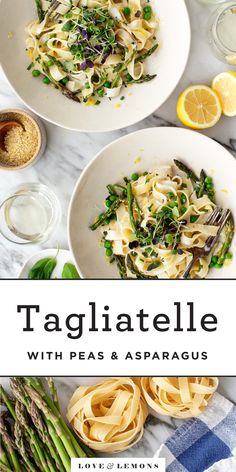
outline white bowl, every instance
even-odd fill
[[[90,230],[89,226],[100,212],[104,210],[104,200],[107,195],[106,184],[121,182],[124,176],[129,176],[134,172],[142,172],[150,170],[155,165],[173,162],[173,158],[180,158],[190,166],[199,175],[202,168],[209,174],[213,176],[216,189],[217,202],[225,208],[230,208],[236,218],[236,160],[225,148],[213,140],[199,133],[181,128],[162,127],[146,129],[135,132],[115,141],[100,151],[83,172],[75,188],[70,205],[68,224],[68,234],[70,247],[81,276],[85,278],[119,278],[116,265],[107,263],[104,256],[104,247],[99,247],[100,235],[99,227],[95,232]],[[209,278],[234,278],[236,274],[236,242],[234,237],[232,248],[234,256],[233,260],[226,268],[210,270]]]
[[[26,104],[30,108],[43,118],[65,128],[81,131],[90,131],[97,132],[110,131],[131,125],[143,119],[162,105],[175,88],[183,73],[188,57],[190,46],[190,27],[188,15],[184,0],[151,0],[152,4],[160,19],[160,33],[158,37],[160,47],[157,53],[152,55],[147,61],[147,72],[152,74],[156,73],[157,77],[150,82],[133,86],[122,90],[125,100],[120,101],[119,97],[111,101],[104,99],[99,106],[86,106],[65,98],[61,93],[49,86],[42,84],[41,79],[35,79],[27,69],[29,62],[25,49],[25,42],[26,36],[24,32],[25,27],[36,15],[34,4],[34,0],[1,0],[0,7],[1,26],[0,31],[0,44],[4,45],[0,50],[0,59],[4,71],[7,78],[17,94]]]

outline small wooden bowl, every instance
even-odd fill
[[[8,109],[0,109],[0,119],[2,119],[5,114],[11,115],[12,114],[17,114],[23,117],[27,117],[32,123],[37,131],[38,141],[37,147],[35,152],[33,156],[26,162],[22,164],[16,165],[15,166],[5,165],[0,162],[0,170],[10,171],[14,171],[21,170],[27,167],[33,166],[40,158],[44,153],[46,145],[46,132],[44,127],[41,121],[34,115],[29,112],[22,109],[15,109],[12,108]],[[15,120],[12,116],[11,122]]]

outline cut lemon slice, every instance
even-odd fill
[[[225,72],[216,76],[213,81],[212,87],[218,95],[222,106],[223,112],[226,116],[236,116],[236,72]]]
[[[187,88],[180,96],[177,103],[177,114],[182,123],[189,127],[196,129],[202,129],[209,128],[215,125],[219,120],[221,116],[222,112],[220,101],[217,95],[210,87],[203,85],[194,85]]]

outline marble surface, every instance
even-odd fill
[[[150,415],[147,420],[145,425],[144,434],[141,440],[134,447],[117,455],[120,457],[153,457],[162,444],[167,440],[167,438],[173,434],[175,430],[182,422],[179,420],[167,417],[155,417]],[[65,415],[68,402],[70,398],[77,386],[95,383],[102,378],[90,379],[79,377],[59,377],[55,379],[63,414]],[[236,378],[222,377],[220,380],[219,390],[218,391],[236,404]],[[0,382],[9,392],[9,378],[0,378]]]
[[[175,113],[175,108],[178,95],[186,86],[192,83],[210,83],[213,76],[222,71],[229,68],[214,57],[207,42],[207,23],[212,7],[204,5],[195,0],[186,0],[190,16],[192,31],[192,42],[190,56],[186,70],[178,86],[166,103],[151,116],[136,125],[120,131],[101,134],[78,133],[62,129],[44,121],[46,129],[48,142],[45,154],[41,160],[32,168],[23,170],[19,172],[9,172],[0,171],[0,200],[7,190],[21,182],[39,181],[47,185],[55,191],[60,201],[63,215],[60,226],[51,241],[46,242],[43,247],[53,247],[59,244],[61,248],[68,248],[66,230],[67,210],[72,191],[81,172],[91,159],[104,145],[125,134],[145,127],[160,126],[182,126]],[[35,246],[19,246],[9,243],[0,236],[0,278],[12,278],[17,277],[21,267],[29,256],[40,249]],[[231,119],[224,117],[215,127],[205,133],[220,142],[236,155],[236,117]],[[0,107],[22,106],[21,102],[16,98],[0,68]]]

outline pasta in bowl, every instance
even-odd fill
[[[105,249],[105,254],[110,262],[116,262],[121,278],[137,278],[141,279],[164,278],[176,279],[181,277],[193,258],[193,252],[195,248],[203,248],[210,237],[216,238],[218,231],[218,226],[210,222],[215,206],[215,193],[213,179],[202,170],[199,177],[181,161],[175,159],[172,165],[162,165],[141,174],[133,173],[130,178],[125,177],[123,183],[111,184],[107,186],[109,193],[105,201],[107,211],[99,215],[90,227],[93,231],[101,227],[101,242]],[[234,233],[234,222],[231,215],[224,228],[221,235],[207,257],[200,257],[193,266],[190,274],[190,278],[205,278],[212,267],[222,267],[225,260],[231,258],[230,248]]]
[[[157,48],[156,33],[158,25],[158,20],[150,4],[143,0],[132,0],[128,3],[123,0],[57,0],[45,1],[37,0],[39,19],[30,23],[26,28],[27,38],[26,42],[27,50],[31,63],[29,67],[34,77],[42,76],[44,84],[50,84],[61,91],[66,97],[75,101],[98,105],[104,96],[111,99],[119,95],[123,87],[131,84],[147,82],[155,78],[156,74],[146,74],[144,65],[145,59],[153,54]]]
[[[0,61],[6,76],[16,93],[28,107],[45,119],[61,127],[86,132],[102,132],[116,130],[133,124],[143,119],[159,108],[173,91],[183,73],[189,53],[191,32],[187,9],[184,0],[149,0],[130,0],[129,5],[122,1],[104,0],[79,0],[71,2],[67,0],[22,0],[18,3],[14,0],[1,0],[0,5],[0,17],[8,19],[1,24],[0,40],[4,47],[0,51]],[[40,17],[37,21],[36,5],[40,6],[39,13]]]
[[[145,257],[149,263],[142,267],[146,272],[141,277],[175,277],[180,276],[191,256],[191,245],[186,232],[186,227],[202,229],[198,225],[205,223],[216,208],[230,209],[234,218],[236,214],[236,162],[233,156],[222,146],[202,134],[180,128],[168,127],[159,127],[141,130],[122,137],[102,149],[89,164],[80,177],[74,190],[69,208],[68,229],[68,237],[71,251],[81,276],[85,278],[112,279],[119,278],[119,271],[113,257],[113,243],[116,252],[119,243],[121,253],[116,254],[121,261],[129,254],[136,267],[140,257],[140,252],[151,246],[147,251],[158,249],[165,254],[165,265],[159,265],[160,258],[152,254],[151,258]],[[153,215],[161,211],[164,205],[164,213],[159,214],[162,218],[158,230],[164,225],[171,235],[162,247],[159,242],[148,244],[148,238],[143,247],[134,236],[129,216],[128,199],[126,192],[128,183],[132,191],[128,196],[137,199],[142,207],[141,221],[139,221],[135,205],[135,200],[131,198],[131,204],[138,231],[138,239],[143,239],[143,234],[154,234]],[[236,271],[236,249],[234,237],[223,266],[220,258],[220,270],[217,266],[216,259],[203,261],[208,278],[234,278]],[[198,185],[173,163],[175,158],[193,172],[199,181],[203,176],[200,170],[205,169],[204,194],[199,198],[193,191]],[[104,231],[124,229],[125,225],[117,228],[117,214],[129,225],[125,240],[111,237],[107,244]],[[148,177],[149,182],[146,188],[148,198],[156,201],[153,212],[145,200],[145,194],[136,195],[141,189],[141,182]],[[158,266],[154,270],[162,270],[163,274],[146,271],[148,265],[156,260]],[[157,193],[158,187],[162,185],[161,178],[154,173],[160,169],[163,173],[163,180],[167,181],[167,186]],[[176,263],[175,275],[171,275],[172,268],[167,263],[171,257],[175,263],[182,259],[182,267]],[[196,264],[190,277],[199,276],[200,266]],[[117,185],[118,201],[114,203],[113,186]],[[197,232],[201,236],[196,243],[203,243],[208,235]],[[99,214],[108,212],[109,219],[103,218],[102,222]],[[173,247],[175,243],[175,235],[178,240],[181,235],[180,248],[177,240],[177,247]],[[215,245],[213,256],[218,256],[218,249]],[[181,215],[187,203],[187,213]],[[133,241],[137,247],[128,247]],[[178,254],[178,249],[182,250],[185,254]],[[236,235],[230,230],[229,237]],[[137,275],[128,273],[129,278]],[[98,229],[92,225],[99,223]],[[222,237],[226,237],[225,228]],[[164,268],[168,268],[168,272],[164,273]],[[131,250],[138,253],[132,255]],[[119,205],[120,198],[124,201]],[[93,226],[94,232],[88,227]],[[215,232],[215,227],[209,229]],[[160,198],[164,199],[162,205]],[[127,266],[125,265],[124,277]],[[105,223],[109,223],[106,228]],[[181,225],[178,231],[180,221]]]

